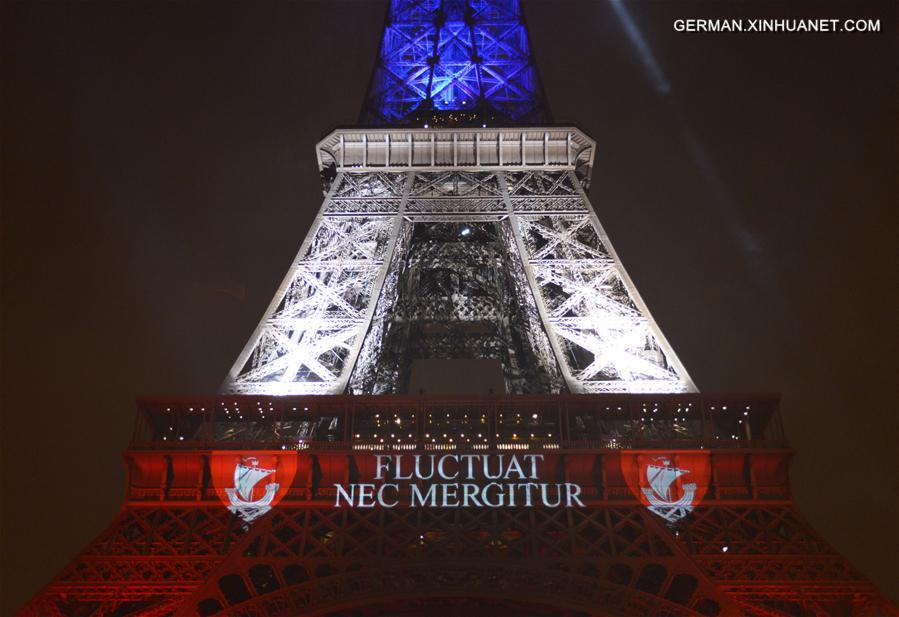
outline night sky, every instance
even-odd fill
[[[137,394],[214,394],[284,276],[321,202],[313,145],[328,131],[356,122],[376,53],[386,5],[384,1],[143,4],[110,2],[6,3],[3,10],[2,277],[3,615],[11,614],[111,521],[123,501],[125,475],[121,457],[130,437]],[[897,491],[897,41],[895,4],[812,5],[680,2],[627,5],[643,44],[635,44],[608,2],[525,1],[531,40],[555,122],[575,124],[599,142],[590,197],[625,266],[673,348],[703,392],[780,392],[787,435],[798,452],[792,470],[795,499],[813,526],[890,596],[897,598]],[[693,17],[880,18],[884,32],[864,34],[707,34],[674,32],[673,19]]]

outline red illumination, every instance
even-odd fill
[[[266,500],[267,492],[272,491],[271,499],[263,505],[274,506],[287,494],[296,473],[298,457],[295,452],[214,451],[210,456],[210,469],[213,483],[217,495],[226,506],[236,505],[235,500],[241,505],[250,505],[261,500]]]
[[[682,452],[671,453],[655,452],[622,452],[620,459],[622,473],[630,489],[643,505],[672,522],[682,518],[701,502],[708,489],[710,474],[710,460],[708,452]]]

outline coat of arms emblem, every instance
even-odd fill
[[[649,511],[665,520],[669,525],[673,525],[691,513],[702,500],[709,487],[710,469],[710,460],[708,452],[693,451],[667,452],[651,452],[625,451],[620,453],[621,472],[634,495]]]
[[[210,468],[212,481],[216,494],[227,509],[241,518],[247,526],[271,510],[286,496],[296,475],[299,458],[296,452],[286,451],[213,451],[210,456]]]
[[[273,474],[277,470],[260,467],[258,459],[252,456],[245,456],[234,467],[234,487],[224,489],[230,502],[229,510],[239,515],[245,522],[249,523],[270,510],[274,498],[279,488],[279,483],[271,482],[264,486],[264,494],[258,497],[254,496],[260,492],[256,485],[265,478]]]
[[[664,457],[659,457],[651,460],[645,467],[646,482],[650,485],[641,489],[648,502],[651,511],[672,523],[676,522],[686,516],[693,508],[696,487],[696,483],[685,483],[679,480],[682,476],[689,474],[690,470],[672,466],[670,460]]]

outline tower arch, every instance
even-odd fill
[[[415,611],[427,606],[429,615],[453,615],[456,607],[484,604],[507,607],[515,615],[554,615],[604,617],[640,617],[659,614],[681,617],[718,614],[714,611],[701,612],[632,586],[550,567],[541,567],[533,564],[513,565],[501,560],[473,563],[457,560],[446,562],[429,562],[370,567],[348,571],[332,576],[314,578],[261,593],[229,605],[223,603],[221,598],[196,598],[195,602],[187,602],[176,615],[210,617],[214,615],[266,615],[270,617],[290,617],[294,615],[336,617],[347,614],[397,614],[398,610]],[[233,581],[236,574],[230,573],[220,577],[219,581]],[[250,582],[243,593],[255,594],[256,590]],[[699,601],[702,606],[717,605],[713,603]],[[663,566],[650,564],[656,571]]]

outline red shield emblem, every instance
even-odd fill
[[[240,451],[216,451],[211,454],[210,465],[213,484],[217,495],[230,510],[240,515],[246,522],[250,522],[266,512],[286,495],[296,474],[297,464],[297,453],[290,451],[262,452]]]
[[[708,489],[710,473],[710,461],[708,452],[622,452],[620,460],[622,473],[633,494],[651,511],[673,524],[684,517],[701,501]]]

